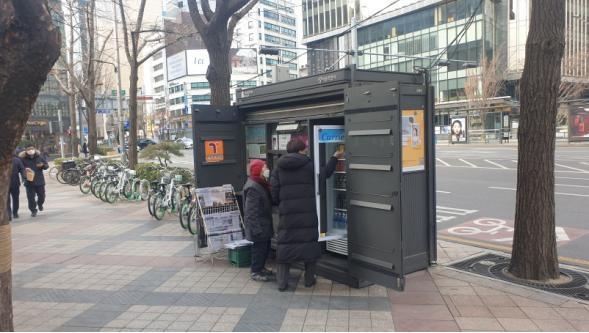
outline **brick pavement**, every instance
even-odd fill
[[[284,293],[277,292],[275,284],[250,281],[248,269],[231,267],[225,258],[195,258],[192,237],[182,230],[173,215],[157,221],[149,217],[145,203],[123,202],[111,206],[91,196],[83,196],[77,188],[49,181],[47,187],[48,198],[44,211],[32,219],[26,210],[26,197],[21,197],[21,218],[13,221],[13,290],[15,327],[17,331],[468,331],[473,330],[496,331],[589,331],[589,305],[575,300],[454,270],[445,266],[450,262],[485,251],[481,249],[442,241],[438,244],[439,264],[427,270],[408,275],[405,292],[398,292],[377,286],[355,289],[323,279],[312,288],[302,286],[301,271],[291,270],[291,285],[297,286]]]

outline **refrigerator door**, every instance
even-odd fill
[[[347,88],[345,95],[346,167],[347,172],[348,258],[350,273],[357,278],[402,291],[404,287],[403,254],[400,196],[401,168],[401,145],[398,85],[395,81],[364,86]]]
[[[344,166],[345,160],[340,160],[337,165],[336,170],[332,176],[326,180],[320,179],[319,172],[336,150],[340,149],[344,149],[344,140],[345,130],[343,125],[318,125],[313,128],[314,138],[314,159],[316,175],[316,197],[317,213],[320,220],[326,220],[319,223],[320,241],[327,239],[327,249],[341,254],[347,254],[347,241],[346,239],[347,229],[345,221],[345,209],[342,199],[346,192],[344,180],[345,174]],[[321,190],[322,186],[321,181],[325,182],[325,191]],[[323,231],[321,226],[324,226]]]

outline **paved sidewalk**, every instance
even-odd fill
[[[26,209],[26,197],[21,196],[21,218],[13,221],[13,288],[15,327],[17,331],[451,331],[589,331],[589,304],[516,285],[475,276],[446,267],[447,263],[479,253],[485,250],[447,242],[439,241],[439,265],[407,277],[406,292],[398,292],[375,286],[362,289],[354,289],[322,279],[312,288],[303,287],[300,270],[291,270],[291,285],[297,286],[284,293],[277,292],[275,283],[260,283],[249,280],[249,269],[231,267],[224,257],[212,261],[193,257],[194,249],[191,236],[179,226],[176,217],[169,216],[162,222],[149,217],[145,202],[124,202],[113,205],[103,203],[91,195],[83,196],[77,188],[49,181],[47,188],[48,197],[44,211],[33,219]]]

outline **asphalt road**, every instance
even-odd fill
[[[454,145],[448,146],[440,145],[436,146],[437,168],[437,208],[438,234],[440,239],[453,239],[489,248],[510,251],[513,232],[513,222],[515,214],[515,196],[517,165],[517,145]],[[555,167],[556,221],[557,229],[558,251],[564,262],[581,265],[589,267],[589,145],[558,145],[556,149]],[[184,150],[184,157],[174,157],[172,165],[191,168],[193,164],[192,150]]]
[[[513,234],[513,222],[515,214],[515,195],[517,167],[517,146],[476,146],[438,146],[436,151],[437,163],[437,210],[438,234],[440,238],[460,239],[487,247],[509,250]],[[557,238],[559,256],[566,262],[589,266],[589,146],[573,145],[557,146],[555,161],[555,187]]]

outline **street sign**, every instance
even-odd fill
[[[83,127],[83,132],[82,130],[83,134],[88,134],[88,127]]]
[[[108,114],[112,113],[113,110],[111,109],[96,109],[96,113],[99,114]]]
[[[130,125],[128,120],[124,122],[124,129],[127,130],[129,129]]]
[[[117,91],[118,90],[115,89],[111,90],[111,96],[117,96]],[[121,97],[125,96],[126,92],[123,88],[120,93],[121,93]]]

